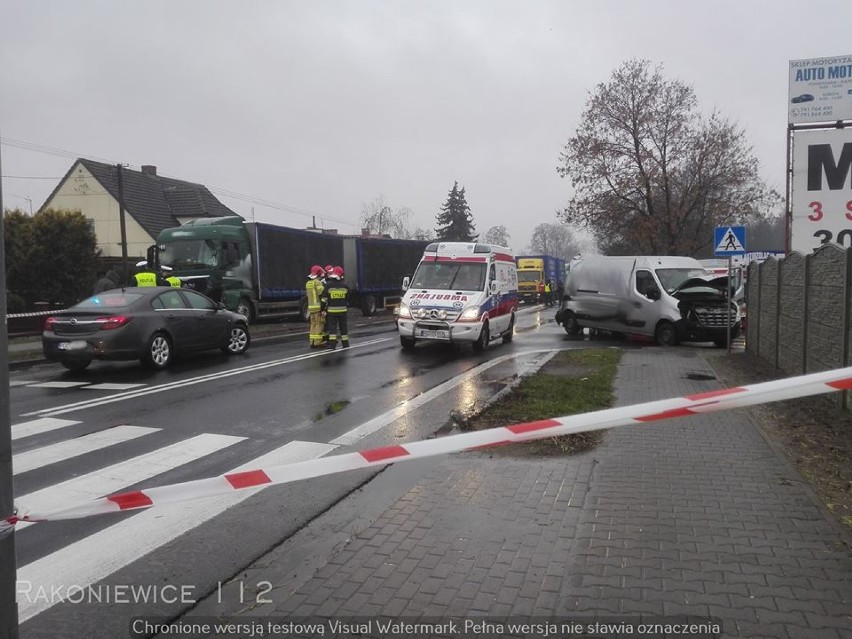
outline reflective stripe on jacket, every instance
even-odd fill
[[[182,283],[181,279],[175,276],[171,276],[166,278],[166,281],[173,287],[181,287]]]
[[[328,300],[328,304],[327,313],[346,313],[348,309],[348,300],[349,288],[345,283],[338,281],[332,281],[329,285],[327,296]]]
[[[322,283],[316,279],[309,279],[306,285],[306,289],[308,306],[308,312],[319,312],[321,309],[320,299],[324,289]]]

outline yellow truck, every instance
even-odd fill
[[[553,256],[545,255],[516,256],[518,280],[518,291],[519,299],[525,302],[540,303],[545,301],[545,281],[550,280],[552,294],[555,295],[558,282],[562,280],[564,269],[564,260]]]

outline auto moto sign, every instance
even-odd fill
[[[852,55],[834,57],[797,60],[790,61],[789,75],[788,120],[789,124],[820,122],[835,122],[841,120],[852,120]]]

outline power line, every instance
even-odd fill
[[[48,176],[44,177],[40,176],[22,176],[4,175],[0,175],[3,179],[23,179],[46,180],[55,180],[62,179],[63,176],[53,177],[55,176]]]
[[[322,221],[330,221],[358,228],[359,222],[338,218],[313,211],[244,194],[213,186],[205,185],[212,192],[227,197],[255,204],[282,211],[296,214],[312,218],[316,216]],[[87,154],[5,137],[0,137],[0,144],[31,151],[76,159],[83,157],[111,164],[120,164],[117,160],[101,158]],[[2,176],[4,177],[20,179],[63,179],[61,178],[43,178],[35,176]],[[182,179],[163,174],[162,177],[174,179]],[[136,166],[124,163],[127,166]]]

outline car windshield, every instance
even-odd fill
[[[707,277],[707,271],[702,268],[671,268],[667,269],[656,269],[655,272],[661,284],[669,294],[676,290],[685,282],[689,279],[695,277]]]
[[[163,244],[159,257],[160,263],[168,265],[174,268],[184,269],[201,268],[211,268],[216,266],[218,262],[218,252],[216,243],[212,240],[204,240],[195,239],[191,240],[177,240]]]
[[[77,304],[74,309],[84,310],[101,309],[108,308],[112,309],[125,307],[129,306],[142,297],[142,294],[129,291],[108,291],[91,297]]]
[[[486,270],[486,264],[482,262],[473,263],[467,262],[457,262],[453,263],[428,261],[420,263],[411,284],[411,288],[422,288],[444,290],[473,291],[479,291],[483,289]]]

